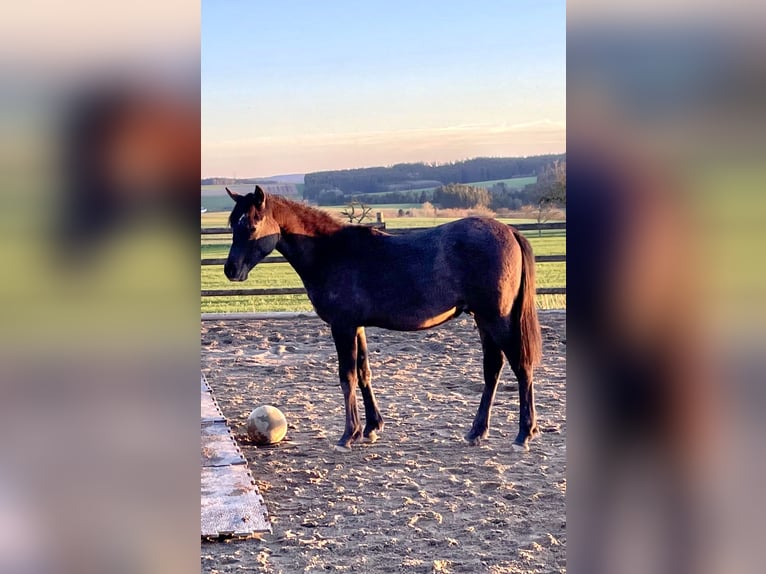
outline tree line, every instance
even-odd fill
[[[433,202],[443,208],[462,208],[487,207],[495,211],[502,209],[518,210],[526,205],[531,205],[540,210],[566,206],[566,162],[557,160],[545,165],[538,175],[535,183],[526,185],[522,188],[513,188],[500,181],[488,188],[459,184],[450,184],[437,188],[433,195]]]
[[[431,163],[408,163],[398,164],[388,167],[378,167],[316,172],[305,175],[304,199],[318,202],[321,193],[331,191],[337,195],[359,195],[385,192],[402,191],[404,187],[414,188],[427,186],[422,184],[425,180],[431,184],[463,184],[480,181],[495,180],[537,175],[550,163],[564,160],[565,154],[553,154],[536,156],[511,158],[478,158],[462,161],[441,164]]]

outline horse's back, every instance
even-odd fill
[[[491,219],[473,217],[459,220],[426,230],[402,235],[389,235],[362,229],[345,229],[333,246],[327,262],[329,274],[333,279],[312,295],[316,310],[363,324],[403,330],[426,328],[441,323],[465,310],[486,315],[508,315],[519,286],[521,263],[521,252],[512,232],[506,225]]]
[[[385,262],[393,269],[405,267],[402,271],[422,276],[423,280],[437,282],[444,288],[450,286],[462,292],[474,286],[477,280],[495,282],[500,282],[503,277],[520,269],[521,251],[512,231],[508,226],[490,218],[469,217],[435,227],[427,230],[399,236],[379,236],[377,247],[370,251],[370,260],[378,264]]]
[[[392,262],[391,268],[400,268],[419,285],[418,289],[427,298],[444,299],[460,307],[476,310],[501,307],[500,312],[507,313],[519,288],[521,273],[522,254],[513,232],[508,226],[490,218],[470,217],[451,222],[422,232],[391,238],[391,245],[396,246],[391,252],[398,262]]]
[[[509,313],[520,284],[522,259],[521,249],[510,227],[493,219],[473,217],[459,220],[449,224],[445,238],[445,261],[449,261],[449,265],[453,274],[460,278],[461,288],[469,308],[477,312],[485,310],[492,312],[498,310],[503,314]]]

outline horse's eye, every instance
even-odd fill
[[[247,214],[243,214],[239,219],[236,224],[236,228],[243,232],[252,233],[257,228],[257,222],[252,224]]]
[[[250,222],[248,217],[247,214],[243,214],[240,218],[237,223],[237,226],[243,229],[250,229]]]

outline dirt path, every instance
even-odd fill
[[[287,438],[276,448],[260,448],[240,443],[271,514],[273,533],[260,540],[202,543],[203,572],[254,572],[279,573],[337,571],[357,573],[398,572],[475,572],[516,573],[565,571],[565,462],[565,354],[566,348],[565,313],[541,313],[545,360],[536,373],[537,418],[543,434],[532,441],[530,453],[517,453],[510,447],[518,427],[518,399],[516,381],[507,365],[502,373],[487,445],[469,448],[461,438],[473,421],[482,388],[480,344],[471,318],[465,317],[426,332],[406,333],[367,329],[374,386],[386,425],[377,444],[356,444],[351,453],[337,453],[331,448],[342,433],[344,416],[334,346],[327,326],[319,320],[205,322],[202,326],[202,368],[234,433],[244,436],[246,416],[257,404],[273,404],[285,412],[289,425]]]

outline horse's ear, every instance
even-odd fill
[[[235,192],[232,192],[227,186],[225,189],[228,194],[235,202],[242,197],[241,195]]]
[[[256,185],[254,190],[255,204],[256,209],[262,209],[265,204],[266,195],[263,189],[258,185]]]

